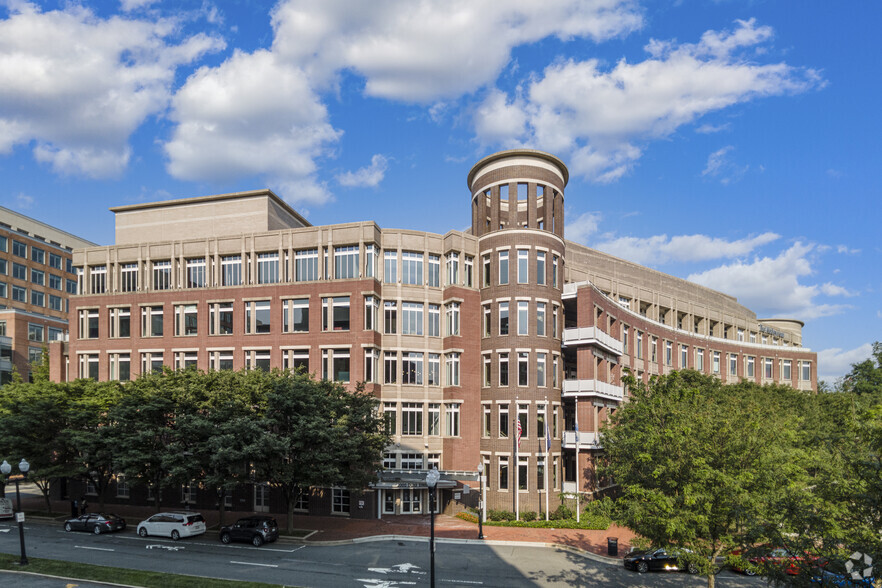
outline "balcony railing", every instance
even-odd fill
[[[597,345],[616,355],[622,355],[624,348],[623,343],[595,326],[588,327],[568,328],[563,330],[563,346],[590,345]]]
[[[594,396],[606,399],[618,401],[622,401],[624,396],[624,387],[597,380],[591,379],[584,380],[571,379],[563,381],[563,397],[588,396]]]
[[[596,449],[602,449],[602,447],[599,443],[599,437],[597,433],[593,432],[580,432],[578,447],[581,450]],[[563,431],[562,446],[565,449],[571,449],[575,450],[577,448],[575,431]]]

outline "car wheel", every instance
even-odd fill
[[[72,525],[69,523],[65,523],[64,528],[65,531],[67,532],[71,532],[72,530]]]
[[[231,537],[229,533],[222,533],[220,537],[221,542],[225,544],[229,544],[231,541]]]
[[[687,570],[689,574],[697,574],[699,571],[697,565],[693,563],[689,563],[687,566]]]
[[[140,537],[147,537],[148,535],[147,529],[144,527],[142,527],[138,529],[138,533]]]
[[[176,530],[172,530],[171,535],[171,539],[175,541],[177,541],[180,539],[180,535],[178,531]]]
[[[100,535],[102,532],[101,528],[97,525],[93,527],[93,533],[96,535]]]
[[[259,535],[255,535],[252,539],[252,544],[256,547],[260,547],[264,542],[263,538]]]
[[[641,561],[637,563],[637,569],[638,573],[644,573],[648,572],[649,568],[648,564],[644,561]]]

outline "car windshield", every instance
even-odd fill
[[[204,522],[204,518],[201,514],[197,514],[195,515],[189,515],[187,518],[188,522],[192,523],[199,522]]]

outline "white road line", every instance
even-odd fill
[[[271,564],[267,564],[248,562],[234,561],[232,560],[228,563],[234,564],[247,565],[265,567],[277,568],[278,565]]]
[[[85,546],[81,546],[75,545],[74,548],[86,549],[93,550],[105,551],[110,552],[114,552],[115,550],[114,549],[104,548]]]
[[[479,581],[454,580],[445,579],[441,579],[441,582],[445,582],[459,584],[483,585],[483,582]]]

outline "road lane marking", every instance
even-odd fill
[[[75,545],[74,548],[86,549],[93,550],[105,551],[110,552],[114,552],[115,550],[116,549],[104,548],[95,547],[87,546],[83,546]]]
[[[235,561],[231,560],[230,562],[231,564],[248,565],[254,566],[265,567],[277,568],[279,565],[271,564],[266,564],[249,562]]]
[[[483,585],[483,582],[479,581],[454,580],[446,579],[441,579],[440,582],[445,582],[459,584]]]

